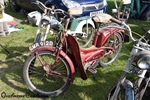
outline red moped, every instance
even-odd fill
[[[56,34],[56,42],[48,41],[43,41],[36,43],[35,43],[29,47],[31,53],[27,58],[24,65],[23,72],[23,78],[25,82],[28,87],[32,92],[41,96],[48,96],[50,97],[57,96],[65,91],[69,87],[71,83],[73,83],[75,75],[75,72],[79,72],[80,76],[83,80],[87,80],[87,71],[92,72],[90,73],[95,74],[97,72],[96,68],[98,64],[100,59],[106,56],[111,56],[116,52],[118,53],[114,56],[116,57],[119,55],[122,45],[123,40],[123,36],[122,32],[124,32],[124,31],[117,28],[118,27],[122,27],[118,25],[120,24],[111,23],[111,24],[105,27],[99,28],[96,30],[92,46],[88,48],[81,48],[78,43],[75,37],[72,36],[68,34],[63,24],[59,25],[59,26],[63,27],[58,29],[62,29],[61,31]],[[97,21],[102,22],[108,22],[112,20],[116,20],[109,15],[107,14],[102,14],[98,17],[92,17],[96,24]],[[77,12],[78,12],[76,8],[73,8],[68,10],[71,14]],[[66,21],[70,14],[66,15],[68,16],[63,19]],[[64,11],[59,9],[59,13],[60,12],[64,13]],[[56,25],[55,30],[57,26]]]

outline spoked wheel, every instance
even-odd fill
[[[107,66],[112,63],[116,60],[121,50],[122,46],[122,35],[121,37],[120,33],[116,32],[115,34],[116,34],[116,40],[114,36],[114,35],[110,36],[110,37],[107,41],[107,43],[103,46],[108,47],[110,47],[114,48],[114,52],[111,53],[113,54],[109,54],[99,60],[99,64],[103,67]],[[104,52],[107,53],[111,51],[107,50]]]
[[[71,78],[71,72],[68,64],[65,59],[61,56],[59,56],[58,61],[58,62],[54,64],[55,58],[56,58],[55,54],[54,54],[50,51],[40,51],[42,52],[38,52],[38,54],[33,54],[27,58],[27,59],[24,65],[23,72],[23,78],[26,84],[31,91],[36,94],[40,96],[47,96],[51,97],[56,96],[62,93],[70,86]]]
[[[92,44],[93,35],[94,37],[94,32],[95,28],[91,25],[88,25],[88,28],[87,25],[84,25],[82,29],[83,34],[78,35],[78,40],[80,47],[88,47],[86,46],[90,45],[91,42]]]

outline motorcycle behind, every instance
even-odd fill
[[[130,13],[131,9],[127,6],[131,5],[131,0],[121,0],[119,5],[118,7],[117,0],[114,0],[115,8],[116,9],[112,9],[112,11],[113,17],[114,17],[120,20],[127,22],[130,16]]]
[[[126,24],[124,22],[124,27],[125,25],[128,30],[130,35],[130,37],[133,41],[133,46],[132,50],[130,54],[130,56],[126,65],[119,80],[118,81],[110,90],[108,93],[107,98],[106,100],[150,100],[150,94],[149,96],[150,90],[150,84],[149,86],[150,80],[150,45],[149,46],[150,40],[149,42],[150,36],[150,30],[146,32],[146,34],[139,39],[135,39],[132,35],[132,33],[130,27]],[[129,75],[134,75],[135,78],[129,80],[128,76],[132,77]]]
[[[60,22],[64,15],[62,14],[55,13],[53,12],[55,8],[54,7],[50,8],[46,7],[42,2],[37,3],[33,2],[30,2],[35,4],[43,11],[42,15],[40,12],[34,11],[29,13],[28,15],[28,19],[30,23],[35,23],[38,27],[34,41],[35,42],[45,41],[48,37],[48,35],[49,33],[54,34],[53,30],[51,26],[55,25],[53,24],[58,24]],[[92,40],[94,35],[95,25],[92,19],[92,16],[85,16],[77,18],[76,19],[73,15],[69,17],[67,21],[69,21],[69,27],[67,29],[67,33],[71,35],[72,35],[77,38],[79,43],[81,47],[86,47],[90,44]],[[52,10],[49,10],[50,9]]]

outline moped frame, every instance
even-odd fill
[[[49,50],[55,52],[53,51],[57,52],[56,55],[57,55],[56,57],[57,59],[57,56],[62,55],[69,63],[71,70],[73,75],[72,76],[74,77],[74,71],[75,65],[77,65],[80,74],[82,79],[85,80],[87,79],[87,77],[86,73],[87,67],[84,65],[89,62],[96,61],[100,58],[106,55],[107,55],[111,54],[114,50],[114,48],[112,47],[105,47],[104,45],[112,34],[116,39],[115,32],[120,32],[121,35],[122,30],[119,30],[116,28],[103,27],[105,28],[100,28],[95,34],[95,39],[93,43],[94,43],[92,47],[88,48],[83,48],[79,47],[79,45],[77,41],[74,37],[70,35],[64,36],[63,37],[61,41],[62,41],[62,44],[65,39],[66,37],[67,43],[67,47],[69,47],[72,52],[72,54],[70,55],[65,54],[66,51],[62,51],[64,50],[59,48],[59,49],[52,47],[53,48],[49,47],[43,47],[39,48],[34,51],[31,52],[34,53],[44,50]],[[106,50],[106,49],[111,51],[106,54],[104,54],[104,50]],[[75,78],[73,78],[71,78],[73,79]]]
[[[110,24],[109,26],[97,29],[99,30],[94,33],[98,35],[95,35],[95,38],[93,39],[95,39],[93,43],[93,45],[97,46],[97,47],[101,46],[105,46],[104,45],[110,37],[113,33],[113,35],[116,40],[115,32],[118,32],[121,36],[123,41],[124,41],[124,37],[122,33],[126,32],[123,30],[118,29],[117,26],[119,27],[119,25],[114,23]],[[116,26],[116,28],[114,27],[111,26]]]

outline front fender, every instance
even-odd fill
[[[133,85],[131,81],[127,80],[125,80],[125,88],[124,86],[125,90],[125,100],[134,100],[134,96]]]
[[[94,23],[91,18],[88,19],[84,20],[79,23],[75,31],[75,32],[80,33],[82,33],[83,26],[87,24],[91,25],[94,29],[95,27]]]
[[[121,94],[124,99],[125,100],[134,100],[134,94],[132,81],[131,83],[129,80],[126,80],[122,83],[120,83],[120,81],[115,84],[109,91],[106,98],[108,100],[117,100],[118,97],[120,92],[122,91],[122,94]]]
[[[71,79],[72,84],[74,79],[75,69],[73,63],[66,53],[64,53],[61,49],[60,54],[62,56],[63,56],[69,65],[71,72],[72,76]],[[44,51],[50,51],[55,52],[56,48],[54,47],[47,46],[43,46],[41,47],[40,47],[32,51],[31,50],[31,54],[33,54],[37,52]]]
[[[83,26],[87,24],[93,26],[91,27],[95,28],[94,22],[92,20],[89,16],[85,16],[85,17],[78,18],[73,20],[71,24],[71,26],[68,32],[69,34],[78,33],[83,33],[82,28],[83,30]]]

